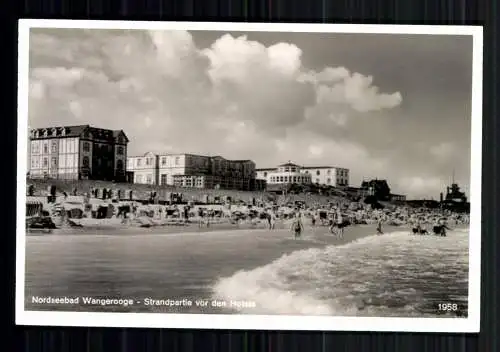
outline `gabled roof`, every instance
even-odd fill
[[[44,133],[46,131],[53,131],[54,129],[60,132],[61,134],[60,134],[56,136],[52,135],[46,137],[77,137],[81,136],[84,131],[90,127],[89,125],[78,125],[74,126],[56,126],[40,128],[35,128],[30,131],[32,132],[37,131],[43,135],[34,138],[45,138]],[[62,134],[62,133],[64,130],[64,134]]]
[[[128,137],[126,135],[123,130],[114,130],[113,132],[113,136],[116,141],[117,139],[117,138],[121,136],[123,138],[124,138],[126,143],[130,142],[129,141]]]
[[[65,134],[65,136],[72,136],[76,137],[81,136],[82,133],[90,127],[89,125],[78,125],[74,126],[69,126],[63,127],[66,129]]]

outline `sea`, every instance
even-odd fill
[[[408,229],[387,228],[384,235],[376,235],[374,226],[359,226],[346,229],[343,240],[335,238],[323,227],[307,228],[302,239],[295,240],[286,228],[270,231],[263,228],[202,232],[166,233],[161,229],[109,229],[97,231],[73,230],[41,235],[29,234],[26,238],[25,310],[85,311],[175,313],[356,316],[373,317],[467,317],[468,301],[468,263],[469,229],[456,227],[446,237],[410,235]],[[97,298],[100,304],[83,304],[83,298]],[[77,303],[61,303],[64,298],[79,298]],[[453,309],[442,310],[448,303]]]

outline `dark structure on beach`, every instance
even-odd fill
[[[443,198],[443,193],[440,194],[440,204],[443,209],[450,210],[458,212],[470,212],[470,204],[467,200],[465,193],[461,191],[459,186],[457,183],[453,182],[451,186],[447,186],[446,194]]]
[[[386,180],[373,179],[369,181],[363,181],[360,188],[367,197],[373,200],[378,201],[391,201],[391,195],[390,188]]]
[[[122,130],[111,130],[93,127],[89,125],[79,125],[77,126],[49,127],[34,129],[30,131],[30,154],[29,177],[34,178],[77,180],[85,179],[124,182],[126,178],[126,165],[128,138]]]

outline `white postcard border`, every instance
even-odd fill
[[[379,331],[477,333],[480,328],[481,228],[482,130],[482,89],[483,33],[481,26],[378,25],[324,24],[258,23],[201,22],[153,22],[20,19],[19,24],[18,82],[18,147],[16,269],[16,295],[15,300],[16,324],[20,325],[161,328],[274,330],[349,331]],[[468,301],[469,313],[467,318],[386,318],[310,316],[245,315],[133,313],[48,312],[47,311],[25,311],[25,212],[27,159],[29,68],[29,28],[69,28],[186,30],[287,32],[409,34],[448,35],[473,35],[473,64],[471,138],[470,230],[469,251],[469,296]]]

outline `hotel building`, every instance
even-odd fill
[[[181,187],[208,188],[209,189],[218,188],[240,190],[254,190],[262,186],[262,182],[255,182],[255,163],[250,160],[228,160],[218,156],[214,157],[190,154],[159,154],[147,153],[142,156],[129,157],[127,163],[127,170],[134,172],[133,179],[133,183],[141,183],[161,185],[171,185]]]
[[[33,129],[30,132],[29,176],[33,178],[50,178],[75,180],[80,179],[88,179],[112,181],[124,181],[126,174],[126,165],[128,138],[122,130],[111,130],[92,127],[88,125],[80,125],[78,126],[50,127]]]
[[[133,180],[130,181],[133,183],[154,185],[158,184],[158,156],[150,152],[140,156],[132,156],[127,158],[127,171],[133,173]]]
[[[281,165],[276,168],[266,168],[256,169],[257,179],[266,180],[267,184],[278,184],[287,183],[304,184],[311,183],[341,187],[349,185],[349,169],[329,166],[318,166],[314,167],[302,166],[289,162]]]

